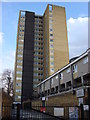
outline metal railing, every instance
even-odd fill
[[[3,106],[3,110],[5,110],[1,112],[5,112],[1,115],[3,115],[2,118],[2,120],[61,120],[74,119],[89,120],[89,112],[88,110],[84,111],[83,106],[84,105],[78,106],[59,106],[58,104],[55,106],[56,105],[52,106],[45,105],[45,107],[39,106],[41,105],[32,106],[32,108],[22,108],[19,104],[16,106],[16,110],[15,107],[13,110],[12,106]]]

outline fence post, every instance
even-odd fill
[[[81,120],[84,120],[84,115],[83,104],[80,104],[81,110]]]
[[[88,88],[88,104],[89,108],[88,113],[88,120],[90,120],[90,88]]]
[[[17,120],[20,120],[20,104],[17,104]]]

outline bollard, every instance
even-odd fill
[[[83,104],[80,104],[81,112],[81,120],[84,120],[84,115]]]
[[[17,104],[17,118],[16,116],[17,120],[20,120],[20,104]]]

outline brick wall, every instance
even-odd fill
[[[54,107],[49,107],[51,106],[55,106],[59,107],[60,106],[64,108],[64,115],[67,119],[69,116],[69,107],[71,107],[75,106],[73,107],[77,106],[79,111],[78,112],[79,118],[81,118],[81,110],[79,106],[78,107],[79,104],[77,96],[76,98],[76,93],[74,94],[71,92],[73,91],[65,93],[57,95],[56,95],[49,97],[48,98],[48,99],[45,103],[47,107],[46,108],[46,112],[51,113],[49,114],[54,114]],[[33,107],[34,106],[42,106],[42,104],[41,99],[37,99],[39,100],[33,100],[32,103],[32,107],[34,108],[40,110],[40,107]],[[87,97],[87,92],[85,92],[85,96],[83,98],[85,104],[85,101]]]

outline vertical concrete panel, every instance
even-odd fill
[[[32,12],[26,12],[25,19],[26,17],[25,21],[25,25],[24,40],[24,46],[23,50],[24,48],[23,55],[23,67],[22,82],[22,99],[23,101],[29,99],[33,98],[32,97],[33,87],[33,70],[34,54],[34,13]]]
[[[54,43],[54,59],[55,71],[56,71],[64,66],[69,63],[69,54],[68,43],[67,32],[66,17],[65,12],[65,8],[63,7],[57,6],[53,6],[52,14],[53,18],[53,29]]]
[[[90,2],[88,2],[88,48],[90,48]]]

